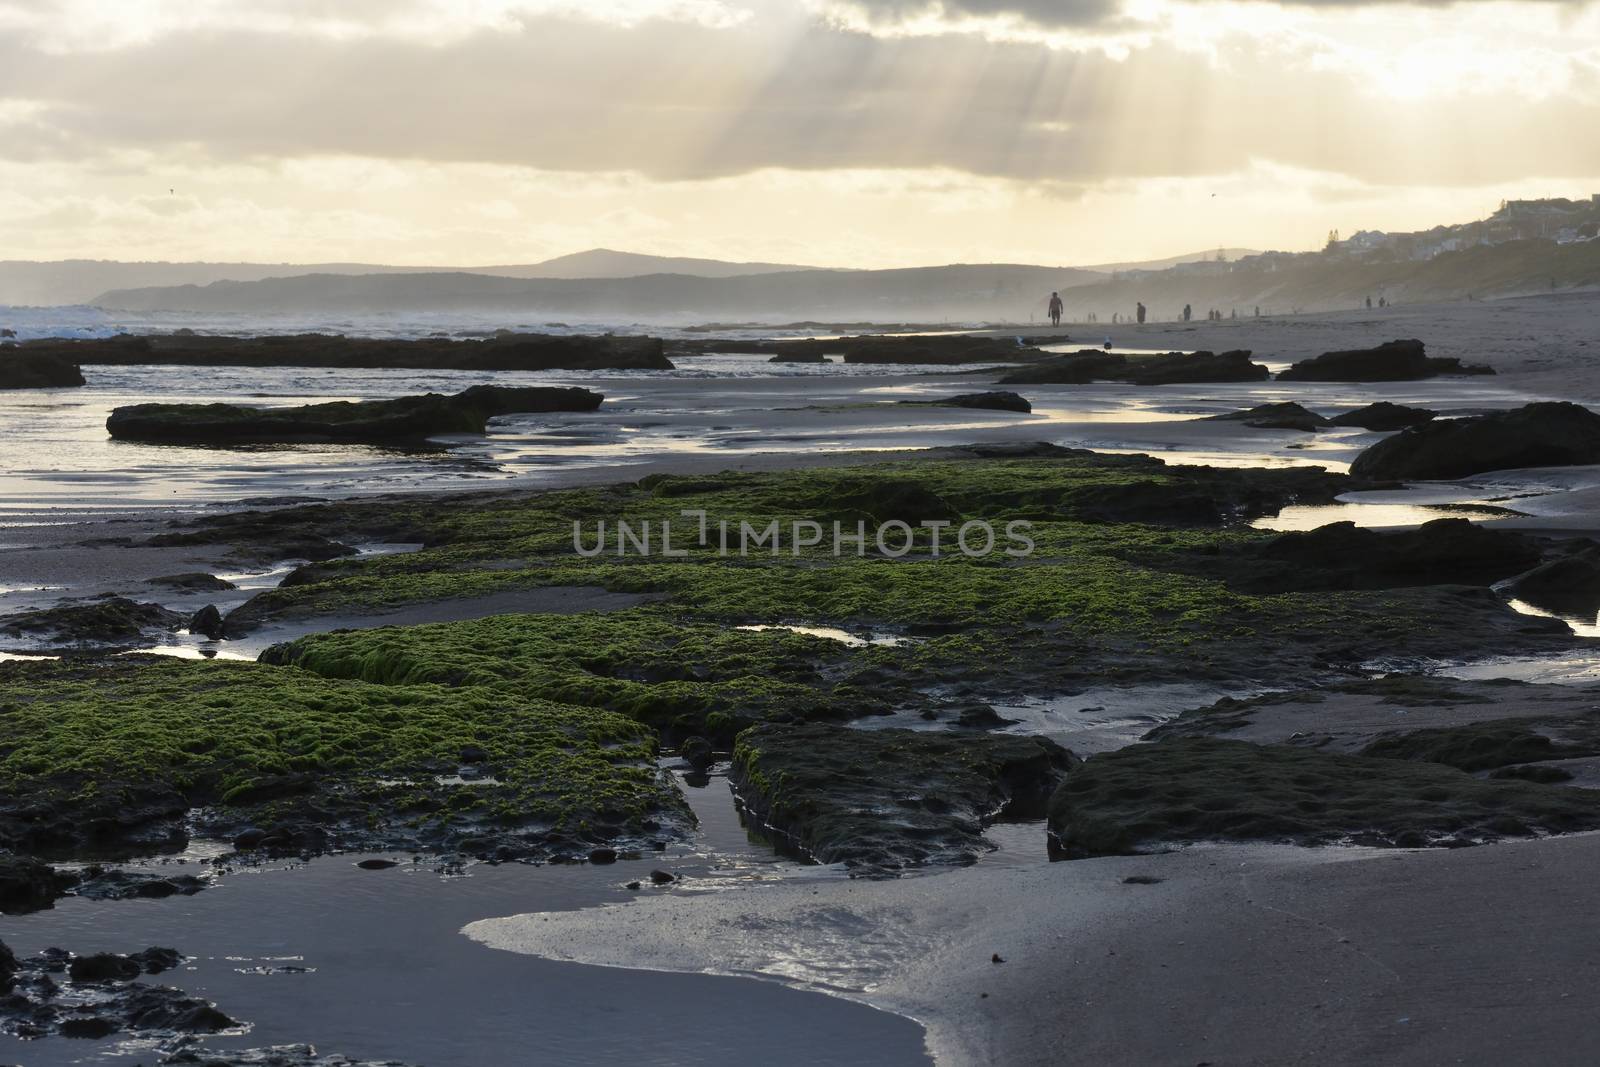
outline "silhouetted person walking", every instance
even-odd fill
[[[1182,314],[1183,322],[1189,322],[1192,318],[1192,306],[1189,304],[1185,304]]]
[[[1136,313],[1137,323],[1141,325],[1145,323],[1147,315],[1147,309],[1140,301],[1136,306]]]
[[[1054,326],[1059,326],[1064,308],[1063,302],[1059,296],[1058,292],[1052,292],[1049,302],[1048,309],[1049,316]]]

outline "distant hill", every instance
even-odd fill
[[[652,274],[681,274],[712,278],[818,269],[799,265],[758,262],[736,262],[711,259],[657,256],[604,249],[594,249],[558,257],[533,265],[471,268],[473,273],[522,278],[599,279],[634,277]]]
[[[760,320],[831,319],[912,321],[1026,319],[1031,312],[1042,318],[1049,292],[1096,281],[1105,275],[1069,268],[989,264],[863,271],[804,270],[714,278],[677,274],[591,279],[531,279],[449,272],[363,275],[313,274],[248,282],[221,281],[202,286],[123,289],[103,293],[93,302],[106,308],[130,311],[171,310],[268,314],[291,312],[379,312],[478,311],[510,315],[668,323],[723,319]]]
[[[1216,261],[1219,255],[1226,261],[1232,262],[1246,257],[1261,254],[1259,250],[1240,248],[1209,249],[1210,250],[1151,260],[1089,265],[1081,269],[1105,273],[1112,273],[1136,270],[1161,270],[1182,264],[1211,261]]]

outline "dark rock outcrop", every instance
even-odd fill
[[[61,872],[33,857],[9,855],[0,857],[0,912],[8,914],[21,914],[52,908],[55,900],[78,881],[76,876]]]
[[[1093,757],[1066,777],[1049,804],[1049,844],[1052,858],[1065,859],[1137,853],[1178,843],[1214,840],[1268,840],[1310,845],[1344,842],[1393,847],[1455,846],[1499,838],[1600,828],[1600,793],[1512,780],[1482,781],[1464,772],[1435,763],[1327,753],[1302,748],[1193,737],[1175,737],[1164,741],[1143,743]]]
[[[1438,413],[1431,410],[1400,405],[1385,401],[1380,401],[1333,417],[1328,421],[1333,425],[1344,427],[1357,427],[1376,432],[1389,432],[1428,422],[1436,417]]]
[[[1238,421],[1249,427],[1267,429],[1284,429],[1310,432],[1330,425],[1329,420],[1294,402],[1279,402],[1260,405],[1246,410],[1205,417],[1198,421]]]
[[[821,351],[794,351],[792,352],[782,352],[771,357],[767,362],[777,364],[790,363],[823,364],[831,362]]]
[[[900,404],[965,408],[972,409],[1006,411],[1020,413],[1031,413],[1032,409],[1030,402],[1016,393],[1007,391],[991,391],[982,393],[962,394],[930,400],[901,400]]]
[[[1356,476],[1402,480],[1451,479],[1497,470],[1600,463],[1600,416],[1574,403],[1544,401],[1503,412],[1457,419],[1437,420],[1409,428],[1362,451],[1350,469]]]
[[[146,584],[187,592],[219,592],[236,590],[237,586],[233,583],[204,572],[188,573],[164,576],[148,579]]]
[[[54,354],[36,353],[14,346],[0,347],[0,390],[78,387],[85,385],[85,379],[79,366],[68,358]]]
[[[1126,356],[1091,349],[1050,358],[1032,365],[1013,369],[998,380],[998,384],[1086,384],[1091,382],[1117,380],[1126,373],[1128,361]]]
[[[224,622],[222,614],[215,605],[207,605],[194,613],[186,626],[190,633],[206,637],[212,640],[220,640],[224,635]]]
[[[414,340],[354,338],[321,334],[251,337],[216,337],[196,335],[131,336],[86,340],[53,339],[27,342],[8,354],[44,355],[86,365],[281,366],[483,370],[514,370],[673,369],[658,338],[631,336],[567,336],[505,333],[492,338],[463,340],[428,338]]]
[[[1132,357],[1093,350],[1084,350],[1071,355],[1051,357],[1034,365],[1012,370],[999,380],[999,384],[1082,384],[1094,381],[1118,382],[1146,385],[1263,381],[1270,377],[1268,368],[1250,361],[1251,352],[1244,350],[1215,353],[1208,351]]]
[[[858,337],[845,339],[841,342],[822,342],[825,351],[842,351],[844,362],[853,364],[940,365],[956,365],[968,363],[1008,363],[1039,355],[1038,350],[1019,344],[1015,338],[956,334],[895,337]]]
[[[1392,340],[1368,349],[1333,351],[1296,363],[1278,374],[1278,379],[1285,381],[1375,382],[1420,380],[1442,375],[1461,374],[1494,374],[1493,369],[1482,366],[1463,365],[1457,358],[1431,358],[1426,356],[1424,344],[1419,339]]]
[[[56,643],[111,644],[132,641],[154,634],[174,631],[185,623],[185,616],[152,603],[142,603],[121,597],[110,597],[87,602],[67,603],[51,608],[28,611],[0,617],[0,632],[13,636],[47,637]]]
[[[821,863],[843,863],[856,875],[883,875],[923,864],[969,864],[988,848],[980,834],[992,818],[1037,818],[1054,788],[1076,760],[1071,753],[1045,738],[987,734],[956,735],[896,729],[866,731],[818,724],[766,724],[746,730],[737,740],[732,774],[738,799],[752,822],[775,835],[786,849]]]
[[[1518,577],[1509,585],[1508,590],[1518,598],[1536,607],[1559,614],[1585,615],[1592,617],[1600,607],[1600,546],[1548,561]]]
[[[143,404],[116,408],[107,421],[107,430],[113,438],[154,442],[198,442],[211,443],[328,441],[339,442],[375,442],[414,441],[444,433],[484,433],[489,418],[505,414],[560,411],[594,411],[602,403],[603,395],[579,388],[475,386],[452,396],[436,394],[375,401],[328,403],[289,408],[257,408],[232,405]]]

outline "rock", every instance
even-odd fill
[[[1086,350],[1073,354],[1058,356],[1010,371],[998,380],[998,384],[1085,384],[1095,381],[1120,380],[1127,371],[1128,360],[1126,356],[1094,350]]]
[[[677,880],[676,876],[670,873],[660,869],[653,869],[649,875],[650,880],[653,884],[660,885],[668,884]]]
[[[1265,366],[1251,362],[1249,350],[1235,350],[1217,354],[1207,351],[1191,353],[1174,353],[1157,357],[1138,357],[1128,360],[1125,380],[1140,385],[1265,381],[1270,377],[1270,371]]]
[[[1049,805],[1049,847],[1053,859],[1136,854],[1189,841],[1281,841],[1310,846],[1343,842],[1392,847],[1450,846],[1466,841],[1578,831],[1600,827],[1600,793],[1513,781],[1488,782],[1443,765],[1215,739],[1177,737],[1162,741],[1140,743],[1089,758],[1061,783]]]
[[[1491,368],[1462,365],[1458,358],[1427,358],[1424,344],[1418,339],[1388,341],[1374,348],[1328,352],[1308,360],[1299,361],[1278,374],[1278,379],[1285,381],[1319,381],[1374,382],[1419,380],[1447,374],[1493,374]]]
[[[831,362],[826,356],[819,351],[797,351],[780,353],[771,357],[767,362],[776,364],[783,363],[796,363],[823,364]]]
[[[368,858],[355,863],[358,868],[371,871],[392,869],[400,865],[396,861],[379,858]]]
[[[597,848],[590,851],[588,855],[588,860],[591,864],[604,865],[615,863],[618,858],[617,850],[610,848]]]
[[[1527,536],[1487,529],[1462,518],[1445,518],[1427,522],[1414,531],[1381,533],[1343,521],[1308,531],[1289,532],[1211,559],[1214,568],[1226,571],[1230,586],[1252,592],[1325,589],[1392,588],[1411,585],[1454,584],[1488,584],[1518,573],[1539,560],[1543,550]]]
[[[1593,616],[1600,607],[1600,550],[1591,549],[1583,553],[1566,556],[1542,564],[1515,579],[1507,589],[1518,598],[1539,608],[1559,614]]]
[[[179,966],[186,957],[175,949],[160,947],[150,947],[140,952],[130,954],[129,958],[139,965],[145,974],[155,975]]]
[[[298,367],[360,367],[402,369],[447,369],[488,371],[589,370],[602,369],[673,370],[659,338],[635,336],[587,336],[508,333],[491,339],[455,340],[440,337],[413,340],[354,338],[322,334],[280,335],[257,337],[184,336],[121,336],[89,340],[51,339],[24,343],[18,351],[29,354],[46,354],[84,365],[140,365]]]
[[[462,764],[472,765],[486,763],[490,758],[487,750],[477,745],[465,745],[460,750],[458,758]]]
[[[223,404],[142,404],[115,408],[106,423],[112,438],[153,442],[198,442],[217,443],[330,441],[337,442],[382,442],[416,440],[447,433],[484,433],[489,418],[512,413],[597,410],[603,395],[579,388],[527,387],[522,388],[479,385],[450,396],[435,394],[354,403],[338,402],[283,408],[260,408]]]
[[[72,981],[82,983],[99,983],[115,981],[127,981],[138,977],[141,972],[141,965],[127,956],[113,953],[99,953],[94,955],[74,957],[68,965],[67,974]]]
[[[1008,719],[999,715],[992,706],[980,703],[963,706],[957,711],[956,722],[961,728],[987,730],[1000,728],[1014,724],[1020,720]]]
[[[0,631],[15,636],[48,636],[50,640],[61,643],[108,644],[134,641],[151,634],[173,632],[185,623],[184,616],[153,603],[141,603],[122,597],[109,597],[89,602],[70,602],[51,608],[17,613],[0,618]]]
[[[1408,428],[1367,448],[1353,462],[1351,472],[1357,476],[1402,480],[1452,479],[1497,470],[1600,463],[1600,416],[1574,403],[1540,402],[1503,412],[1465,418],[1438,420]]]
[[[237,585],[208,573],[194,572],[158,577],[147,580],[147,584],[154,585],[190,592],[218,592],[235,590]]]
[[[734,754],[733,786],[750,823],[778,836],[785,849],[821,863],[844,863],[853,875],[881,876],[924,864],[968,864],[989,847],[981,837],[983,826],[994,818],[1035,818],[1075,759],[1067,750],[1044,738],[988,734],[948,734],[896,729],[866,731],[820,724],[763,724],[739,734]]]
[[[1330,421],[1294,402],[1266,403],[1246,410],[1205,417],[1197,421],[1240,421],[1253,428],[1313,431],[1330,425]]]
[[[224,632],[223,616],[215,605],[207,605],[195,613],[189,620],[187,628],[190,633],[203,636],[213,640],[222,639]]]
[[[77,877],[57,870],[30,856],[0,856],[0,912],[8,914],[22,914],[52,908],[55,900],[78,881]]]
[[[1014,392],[1002,391],[992,391],[982,393],[964,394],[930,400],[901,400],[900,404],[966,408],[971,409],[1006,411],[1020,413],[1032,413],[1031,403]]]
[[[164,875],[150,870],[107,869],[96,865],[84,870],[81,878],[71,890],[72,895],[95,900],[161,899],[175,896],[192,896],[211,885],[207,879],[187,874]]]
[[[1436,417],[1438,413],[1431,410],[1400,405],[1385,401],[1380,401],[1336,416],[1329,420],[1332,425],[1357,427],[1376,432],[1386,432],[1398,430],[1430,421]]]
[[[233,847],[238,850],[243,851],[253,850],[261,846],[267,835],[266,831],[254,827],[250,827],[237,834],[233,840]]]
[[[920,364],[951,365],[967,363],[1016,363],[1020,357],[1040,356],[1037,349],[1018,344],[1015,338],[956,334],[946,335],[890,337],[856,337],[823,344],[835,351],[842,351],[845,364]]]
[[[78,365],[65,357],[53,354],[30,352],[26,347],[8,346],[0,350],[0,390],[80,387],[85,385],[85,379]]]
[[[685,739],[679,746],[682,759],[695,771],[703,774],[713,765],[715,756],[711,742],[700,736],[692,736]]]

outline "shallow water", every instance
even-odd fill
[[[207,1045],[245,1048],[310,1040],[322,1051],[451,1067],[540,1062],[568,1064],[646,1063],[927,1064],[918,1024],[852,1002],[751,979],[606,969],[489,950],[458,932],[476,919],[527,911],[558,911],[626,902],[638,895],[670,893],[692,899],[697,894],[780,879],[841,879],[836,869],[800,866],[747,839],[734,811],[724,778],[686,791],[703,825],[690,844],[616,865],[472,865],[463,876],[446,877],[401,855],[398,869],[366,871],[353,866],[360,856],[338,856],[234,871],[197,896],[153,901],[92,902],[69,897],[51,911],[4,919],[4,940],[22,955],[56,944],[79,952],[136,951],[150,945],[171,946],[196,957],[181,969],[146,980],[191,989],[252,1026],[247,1034],[208,1039]],[[39,1066],[130,1063],[128,1044],[51,1038],[27,1043],[0,1036],[0,1060]],[[671,889],[626,890],[625,883],[647,877],[657,866],[684,878]],[[284,964],[307,968],[307,973],[283,973]]]

